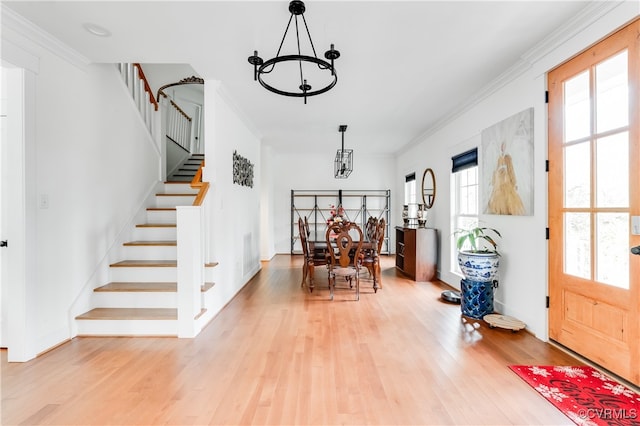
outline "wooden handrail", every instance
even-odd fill
[[[170,103],[175,109],[189,121],[192,121],[192,118],[187,115],[172,99],[170,102]]]
[[[143,82],[145,91],[149,93],[150,101],[154,106],[156,112],[158,109],[158,104],[152,92],[147,79],[142,69],[141,64],[137,63],[133,63],[133,66],[137,68],[138,70],[139,76],[140,78]]]
[[[197,194],[193,204],[195,206],[201,206],[202,203],[207,192],[209,188],[209,183],[207,182],[203,182],[201,183],[200,184],[200,188],[198,194]]]
[[[192,77],[185,78],[181,80],[180,81],[165,85],[159,88],[157,94],[157,99],[159,99],[161,95],[162,96],[166,98],[168,96],[164,93],[164,89],[174,86],[178,85],[193,84],[204,84],[204,80],[202,78],[194,76],[190,76]]]
[[[193,206],[200,206],[202,203],[207,192],[209,188],[209,182],[202,182],[202,176],[203,168],[205,165],[205,161],[203,160],[200,166],[191,182],[190,186],[193,188],[199,188],[199,191],[193,203]]]

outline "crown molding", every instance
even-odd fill
[[[535,46],[520,57],[533,64],[552,52],[568,40],[572,38],[613,10],[626,2],[622,1],[594,1],[579,12],[570,20],[565,23],[562,27],[551,33]]]
[[[561,27],[551,33],[535,46],[523,54],[517,62],[469,98],[457,108],[437,121],[424,132],[409,142],[405,147],[407,148],[415,146],[422,141],[440,130],[460,116],[532,68],[534,64],[601,18],[625,2],[626,1],[594,1],[583,9]]]
[[[4,4],[0,4],[0,11],[3,31],[7,28],[12,30],[44,48],[48,50],[55,55],[80,68],[84,68],[92,62],[89,59],[31,22],[27,20],[23,17]]]

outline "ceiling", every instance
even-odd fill
[[[522,63],[525,54],[591,3],[587,1],[307,1],[305,16],[318,56],[322,58],[332,42],[342,55],[335,63],[338,76],[337,86],[326,93],[309,98],[306,106],[301,98],[279,96],[266,90],[253,80],[253,67],[246,60],[256,49],[264,60],[275,56],[289,18],[288,1],[146,1],[2,1],[5,5],[43,29],[93,62],[104,63],[126,62],[188,64],[205,80],[219,80],[228,96],[264,143],[280,150],[318,152],[340,148],[339,124],[348,124],[344,147],[376,154],[392,154],[415,141],[451,116],[508,69]],[[97,37],[82,28],[87,22],[109,29],[111,37]],[[285,45],[281,54],[295,53]],[[303,45],[303,54],[312,54]]]

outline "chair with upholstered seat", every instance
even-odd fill
[[[303,260],[303,266],[301,287],[303,287],[308,278],[309,284],[309,291],[313,293],[314,285],[314,278],[315,266],[326,266],[328,263],[328,259],[324,251],[311,250],[309,246],[308,235],[302,218],[299,218],[298,222],[299,232],[299,236],[303,252],[304,259]]]
[[[363,251],[362,260],[363,266],[367,268],[369,274],[373,279],[373,287],[375,293],[377,289],[382,287],[380,269],[380,260],[379,256],[381,251],[385,233],[386,223],[384,218],[379,219],[370,217],[367,224],[367,244]]]
[[[328,250],[329,256],[329,271],[330,299],[333,300],[337,277],[344,278],[351,289],[355,284],[356,300],[359,300],[359,283],[362,255],[361,253],[364,239],[362,230],[357,224],[350,222],[334,223],[328,226],[326,234],[326,238],[327,246],[332,248]]]

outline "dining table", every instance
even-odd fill
[[[308,238],[309,250],[314,253],[323,252],[328,255],[327,248],[326,229],[322,231],[310,231]],[[364,240],[362,246],[361,251],[377,250],[376,243],[366,240]],[[354,239],[354,242],[357,246],[358,241]],[[332,241],[332,244],[335,244],[335,241]]]

